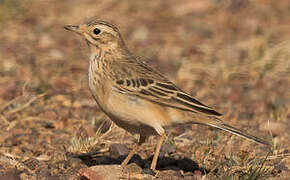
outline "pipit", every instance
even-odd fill
[[[160,73],[148,65],[141,59],[133,55],[127,48],[117,27],[105,21],[96,20],[79,25],[66,25],[65,29],[75,32],[84,38],[88,46],[90,54],[90,59],[88,73],[89,88],[93,96],[100,108],[115,124],[131,133],[140,135],[139,142],[132,149],[121,165],[125,166],[148,136],[153,135],[157,135],[160,137],[156,147],[151,165],[151,169],[155,171],[160,149],[165,137],[165,127],[186,123],[202,124],[217,128],[257,142],[262,144],[269,145],[268,142],[224,123],[220,118],[221,114],[208,106],[205,105],[197,100],[170,81]]]

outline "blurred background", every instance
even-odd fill
[[[75,177],[79,169],[88,166],[91,162],[68,157],[66,153],[78,153],[110,148],[112,144],[122,141],[128,148],[132,147],[134,139],[122,130],[107,123],[99,123],[107,119],[99,109],[90,94],[87,84],[88,51],[85,42],[79,37],[62,29],[65,24],[79,24],[90,19],[102,19],[117,25],[128,47],[133,54],[143,57],[154,67],[158,69],[176,84],[199,100],[224,114],[223,119],[233,125],[272,142],[270,153],[263,147],[220,131],[195,125],[171,130],[168,146],[174,146],[177,150],[172,153],[190,158],[207,172],[198,169],[190,170],[189,173],[213,178],[231,176],[238,177],[246,175],[255,158],[260,165],[263,159],[267,159],[265,167],[270,168],[259,175],[269,178],[284,178],[290,176],[289,142],[290,114],[289,106],[290,100],[290,2],[270,0],[169,0],[165,1],[159,0],[122,1],[112,0],[103,1],[89,0],[78,1],[74,0],[0,0],[0,174],[24,178],[36,178],[41,176],[66,177]],[[143,159],[148,158],[153,151],[154,138],[150,138],[141,153]],[[95,132],[101,125],[106,135],[100,144]],[[81,138],[95,137],[94,142],[77,141]],[[80,150],[83,143],[87,143],[85,150]],[[73,166],[71,161],[78,165]]]

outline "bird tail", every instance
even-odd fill
[[[231,133],[236,135],[253,141],[257,143],[263,144],[269,146],[270,146],[270,143],[265,140],[262,139],[245,132],[241,130],[224,123],[220,120],[218,118],[212,117],[210,117],[215,119],[216,120],[209,123],[206,123],[206,125],[220,129]]]

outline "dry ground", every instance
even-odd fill
[[[158,166],[160,172],[155,178],[186,179],[286,179],[290,177],[290,130],[290,90],[290,1],[260,0],[188,0],[172,1],[150,0],[134,1],[126,0],[122,1],[112,0],[103,1],[85,0],[81,1],[71,0],[0,0],[0,179],[81,179],[84,174],[82,168],[107,164],[118,164],[122,158],[113,152],[113,147],[123,149],[119,154],[126,152],[136,140],[119,128],[102,122],[107,119],[93,101],[87,86],[87,47],[81,39],[63,29],[63,25],[82,22],[93,17],[109,20],[118,26],[129,48],[139,56],[146,57],[151,65],[156,67],[178,85],[204,103],[215,108],[224,114],[223,119],[233,125],[272,142],[271,149],[211,128],[196,125],[176,128],[168,130],[169,137],[163,148]],[[144,145],[138,156],[134,157],[135,169],[142,168],[146,173],[156,140],[152,137]],[[153,179],[151,175],[134,173],[134,179]],[[130,177],[130,172],[124,174],[123,178]]]

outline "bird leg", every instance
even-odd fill
[[[141,145],[145,142],[146,138],[146,136],[141,136],[141,134],[139,140],[138,145],[137,143],[129,153],[125,159],[123,161],[121,165],[122,167],[126,166],[137,150],[139,149],[140,145]]]
[[[158,158],[161,147],[163,142],[165,138],[165,134],[164,134],[160,136],[158,143],[156,147],[155,151],[151,165],[150,169],[154,171],[155,171]]]

